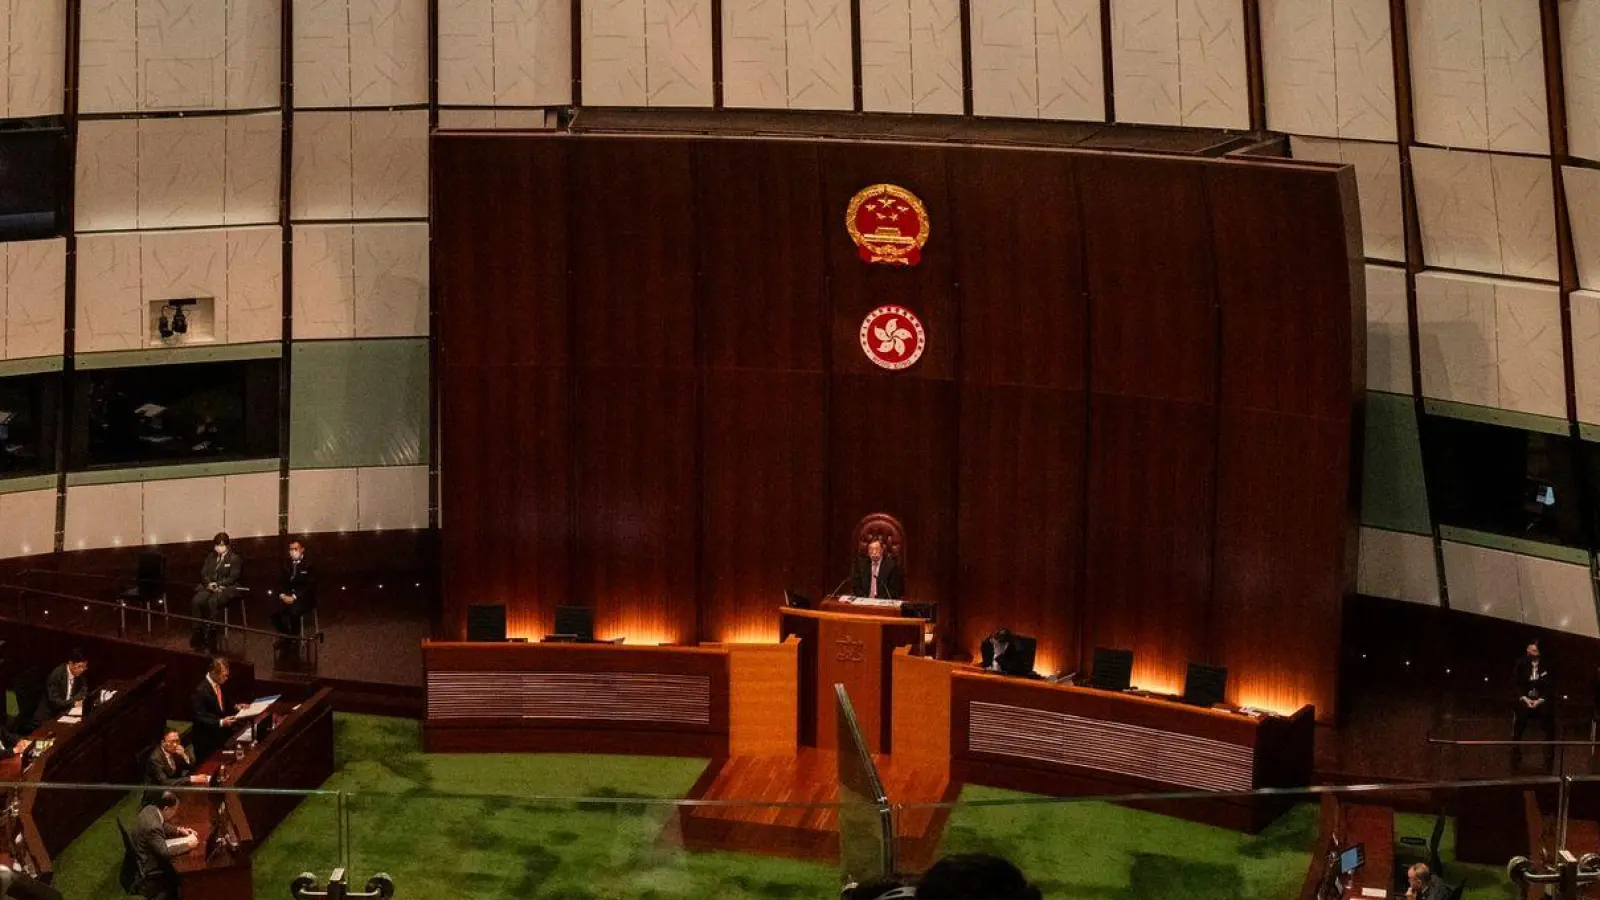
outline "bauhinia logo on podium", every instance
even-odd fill
[[[865,643],[851,635],[846,635],[839,638],[836,643],[838,647],[836,659],[841,662],[857,663],[865,661]]]

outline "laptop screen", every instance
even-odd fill
[[[1341,874],[1349,874],[1364,865],[1364,845],[1357,844],[1341,852],[1339,856],[1339,870]]]

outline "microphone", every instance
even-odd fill
[[[838,590],[844,586],[844,584],[852,578],[853,573],[847,575],[835,586],[836,587],[825,596],[838,596]]]

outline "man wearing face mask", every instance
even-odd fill
[[[272,615],[272,621],[277,630],[286,636],[278,641],[279,650],[289,646],[288,637],[299,635],[301,620],[315,609],[316,600],[312,574],[305,556],[305,546],[303,541],[297,539],[290,542],[288,562],[284,565],[282,587],[278,594],[279,605]]]
[[[217,621],[225,607],[238,593],[237,584],[242,574],[242,558],[231,549],[231,540],[224,531],[214,536],[213,553],[207,555],[202,567],[199,587],[192,600],[192,616],[211,623]],[[198,625],[191,636],[190,647],[215,649],[218,629],[213,624]]]

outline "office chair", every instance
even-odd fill
[[[139,893],[137,889],[138,875],[138,862],[133,842],[129,833],[118,816],[115,820],[120,835],[124,852],[118,876],[118,884],[126,894],[133,895]]]
[[[1398,851],[1395,855],[1395,865],[1398,871],[1404,872],[1414,863],[1425,863],[1436,877],[1443,875],[1443,866],[1439,851],[1446,825],[1446,814],[1441,810],[1435,817],[1430,835],[1426,838],[1411,835],[1401,836],[1398,840]]]
[[[166,583],[166,557],[158,552],[146,552],[139,555],[134,585],[122,591],[118,598],[121,629],[126,632],[126,609],[131,606],[143,607],[146,614],[146,629],[148,634],[152,629],[153,606],[160,604],[165,615],[167,608]]]
[[[231,609],[236,603],[240,613],[241,627],[249,629],[247,598],[249,588],[239,587],[234,588],[235,593],[222,606],[224,636],[228,636],[231,625]]]

